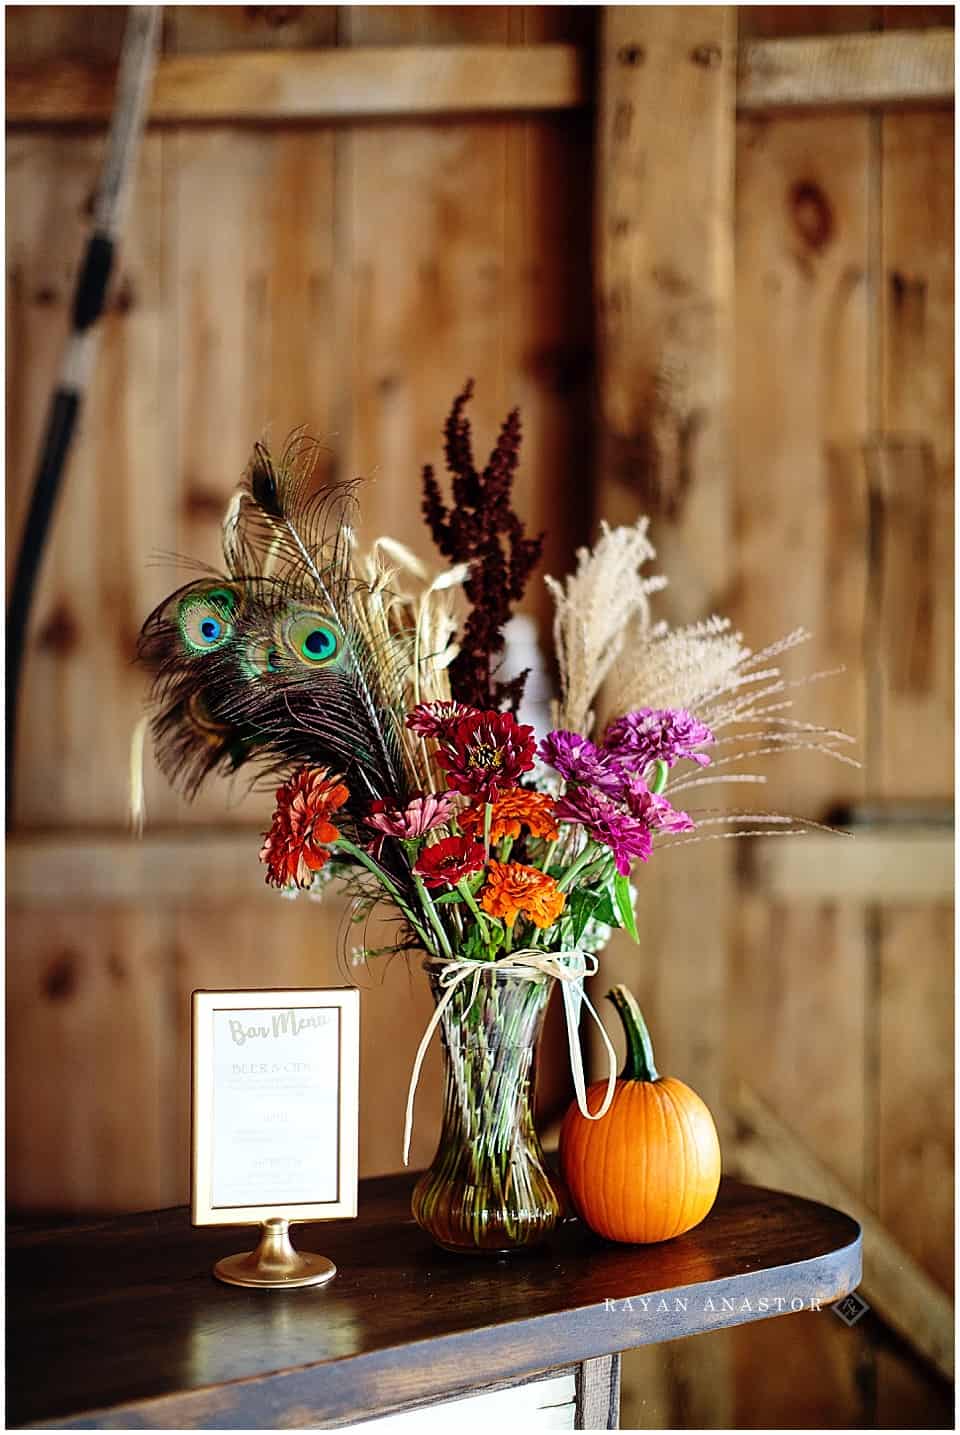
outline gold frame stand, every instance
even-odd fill
[[[217,1279],[231,1285],[264,1289],[297,1288],[327,1284],[336,1274],[337,1268],[329,1258],[311,1253],[296,1251],[291,1243],[288,1218],[270,1217],[262,1222],[260,1243],[255,1250],[223,1258],[214,1265],[213,1272]]]

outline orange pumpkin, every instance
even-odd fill
[[[722,1161],[716,1129],[708,1107],[692,1089],[673,1077],[660,1078],[654,1064],[651,1040],[636,1000],[624,986],[616,986],[608,995],[623,1022],[628,1054],[610,1108],[600,1120],[587,1120],[574,1101],[566,1114],[560,1135],[560,1157],[564,1177],[578,1214],[596,1234],[622,1243],[652,1243],[676,1237],[698,1225],[712,1208],[719,1186]],[[587,1090],[588,1111],[600,1109],[607,1082],[598,1082]]]

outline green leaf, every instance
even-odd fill
[[[618,872],[614,881],[614,895],[621,924],[635,942],[639,943],[639,937],[632,905],[628,878]]]
[[[486,958],[486,946],[483,936],[478,927],[474,926],[466,932],[463,943],[463,955],[469,959],[477,960]]]
[[[447,905],[464,902],[462,894],[457,891],[451,891],[439,897],[434,896],[432,899],[434,906]]]
[[[599,902],[604,894],[587,889],[575,889],[570,898],[567,909],[570,920],[570,938],[573,946],[578,943]]]
[[[618,914],[609,885],[605,885],[597,894],[598,898],[598,903],[592,914],[595,921],[607,926],[616,926],[620,924]]]
[[[505,937],[505,925],[497,918],[485,914],[485,920],[488,930],[496,937],[501,940]]]

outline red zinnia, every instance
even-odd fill
[[[534,768],[535,730],[529,725],[518,724],[511,714],[490,711],[463,717],[444,741],[437,759],[445,771],[450,788],[485,802],[493,801],[497,794],[516,785],[522,774]]]
[[[267,883],[283,888],[293,884],[305,888],[311,885],[314,872],[322,868],[329,855],[324,845],[336,841],[340,834],[338,828],[329,821],[330,814],[349,800],[349,792],[339,776],[330,774],[329,769],[303,767],[277,791],[272,823],[260,853],[260,860],[268,866]]]
[[[423,848],[414,869],[423,879],[426,887],[435,887],[443,885],[454,885],[462,878],[482,868],[484,864],[484,850],[481,844],[468,837],[457,836],[444,839]]]

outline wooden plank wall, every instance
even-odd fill
[[[252,887],[237,881],[234,858],[213,842],[208,899],[170,902],[170,871],[125,864],[112,896],[84,887],[70,856],[79,843],[123,838],[127,741],[143,688],[129,661],[140,618],[174,583],[171,568],[147,563],[157,549],[215,559],[219,517],[256,434],[278,437],[305,419],[328,441],[330,472],[367,474],[366,527],[424,546],[415,508],[420,463],[439,456],[439,423],[467,372],[479,380],[473,414],[480,443],[519,401],[527,435],[521,499],[532,522],[550,526],[546,572],[563,572],[593,513],[620,522],[647,510],[674,587],[661,610],[675,620],[728,611],[756,647],[802,621],[816,636],[791,670],[846,669],[803,696],[804,710],[861,736],[860,773],[808,758],[772,767],[769,805],[817,817],[837,805],[948,801],[952,790],[952,115],[948,108],[735,113],[735,47],[750,40],[953,24],[945,7],[285,7],[179,6],[164,15],[166,54],[335,46],[571,42],[602,59],[596,150],[591,113],[260,124],[176,124],[149,128],[91,396],[34,612],[20,738],[16,830],[25,837],[8,906],[9,1196],[20,1205],[124,1208],[180,1202],[186,1195],[187,996],[192,987],[340,981],[340,909],[263,900],[253,848],[265,801],[220,788],[187,808],[151,773],[147,795],[152,831],[250,832]],[[862,857],[846,890],[834,864],[823,888],[808,863],[801,894],[778,852],[718,843],[662,858],[643,891],[641,951],[616,941],[605,956],[605,980],[629,980],[648,1010],[662,1066],[691,1081],[715,1106],[729,1163],[749,1173],[761,1142],[736,1098],[741,1083],[772,1112],[804,1160],[864,1202],[928,1280],[949,1291],[952,1271],[951,920],[941,877],[912,892],[906,863],[894,903]],[[623,1363],[625,1428],[949,1424],[946,1388],[872,1313],[851,1332],[830,1316],[805,1315],[628,1354]],[[17,125],[8,136],[7,514],[13,554],[102,150],[102,128]],[[365,979],[362,1164],[368,1173],[397,1167],[403,1083],[428,1007],[422,981],[398,965]],[[8,8],[8,61],[115,61],[123,7]],[[438,1091],[428,1071],[421,1087],[414,1161],[431,1153]],[[594,448],[592,243],[600,290],[598,448]],[[883,827],[883,862],[906,839]]]
[[[565,572],[589,514],[591,117],[584,113],[346,124],[180,125],[148,129],[88,410],[72,462],[34,610],[19,735],[15,830],[123,837],[128,743],[144,688],[130,661],[141,617],[179,580],[170,564],[149,561],[159,551],[216,562],[220,515],[259,434],[279,439],[303,421],[328,441],[330,471],[371,477],[363,502],[367,534],[389,532],[431,556],[419,516],[419,466],[441,458],[441,426],[453,396],[470,373],[479,385],[471,411],[479,446],[491,446],[507,409],[521,404],[526,438],[520,503],[533,526],[549,526],[546,571]],[[55,852],[44,905],[9,894],[9,1197],[18,1204],[125,1209],[186,1199],[187,1004],[192,987],[340,981],[337,905],[262,903],[256,848],[270,798],[220,786],[189,808],[149,771],[146,798],[151,832],[232,824],[250,831],[249,885],[209,872],[209,898],[178,903],[144,885],[110,908],[93,892],[58,900]],[[103,149],[103,129],[29,125],[13,128],[8,141],[8,554],[13,556],[45,410],[67,324],[72,282]],[[180,7],[165,11],[164,52],[184,55],[250,48],[577,41],[588,53],[595,17],[578,7]],[[371,1173],[399,1167],[404,1086],[430,1005],[424,982],[398,965],[372,976],[364,1005],[362,1170]],[[116,63],[124,8],[35,7],[7,10],[8,62],[21,65],[63,58]],[[413,1160],[431,1155],[440,1092],[429,1074],[422,1084]],[[547,614],[541,586],[533,608]]]
[[[860,772],[802,755],[771,763],[763,806],[816,818],[869,803],[887,814],[884,839],[907,871],[920,827],[896,827],[896,813],[919,798],[950,808],[952,701],[952,109],[745,111],[736,122],[732,281],[727,281],[728,237],[709,225],[722,199],[723,109],[716,103],[729,53],[721,7],[610,7],[604,17],[599,244],[602,424],[597,515],[623,520],[648,511],[667,572],[681,583],[669,617],[728,613],[757,648],[802,622],[815,639],[790,661],[792,675],[839,667],[846,671],[800,695],[800,712],[859,735]],[[689,1079],[719,1110],[728,1168],[773,1184],[806,1179],[808,1195],[824,1195],[817,1170],[880,1218],[882,1239],[949,1293],[953,1289],[952,914],[948,892],[912,897],[908,880],[885,902],[880,869],[853,863],[845,895],[843,851],[819,854],[830,874],[810,866],[802,895],[776,878],[782,845],[696,847],[644,874],[641,951],[618,939],[607,951],[603,981],[630,980],[650,1016],[662,1068]],[[814,1315],[625,1355],[623,1425],[641,1428],[949,1424],[948,1390],[871,1314],[852,1331]],[[953,23],[943,9],[749,6],[738,10],[739,41]],[[748,1117],[756,1096],[777,1116],[778,1137],[760,1151]],[[698,74],[692,58],[713,48],[713,66]],[[625,106],[646,121],[631,139]],[[633,208],[617,203],[626,174]],[[624,65],[627,54],[643,54],[652,64]]]

